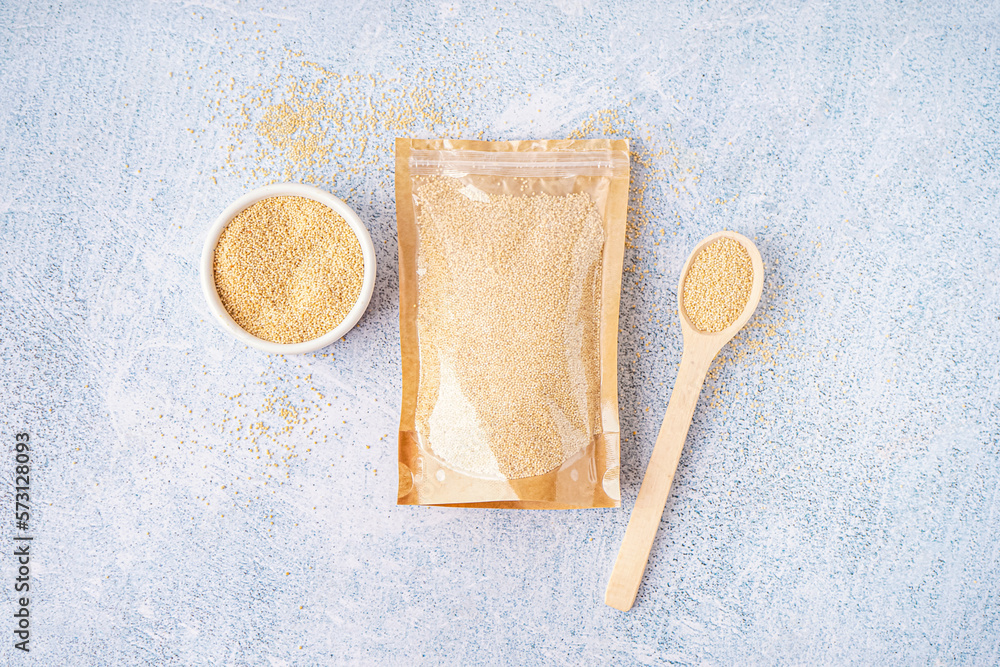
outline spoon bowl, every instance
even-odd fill
[[[724,231],[709,236],[696,245],[682,269],[678,290],[678,310],[684,342],[682,357],[673,391],[641,486],[606,590],[605,603],[622,611],[628,611],[634,603],[669,493],[683,447],[705,378],[712,361],[725,344],[730,341],[751,317],[759,302],[763,286],[763,262],[755,245],[744,236],[734,232]],[[752,281],[747,301],[738,317],[725,328],[717,332],[702,331],[695,326],[684,307],[684,289],[688,273],[694,261],[707,246],[722,238],[729,238],[741,244],[750,257],[752,268]]]
[[[754,243],[741,234],[730,231],[721,231],[707,237],[698,243],[689,255],[681,270],[677,293],[678,297],[678,311],[686,353],[688,345],[696,345],[704,350],[703,355],[714,348],[708,361],[710,363],[725,344],[729,342],[739,330],[743,328],[755,311],[762,293],[764,275],[762,258]],[[721,238],[729,238],[741,244],[750,257],[752,268],[752,284],[748,298],[742,312],[732,324],[718,332],[707,332],[699,330],[691,320],[684,307],[683,292],[688,273],[694,261],[705,248]]]

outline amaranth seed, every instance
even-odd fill
[[[450,177],[431,176],[414,179],[418,209],[418,337],[421,357],[416,416],[417,430],[426,435],[431,450],[455,469],[486,478],[520,479],[549,472],[589,445],[600,428],[600,322],[603,228],[598,210],[588,193],[560,195],[490,194]]]
[[[364,263],[359,239],[343,218],[324,204],[305,197],[281,196],[267,198],[250,206],[233,218],[221,234],[215,250],[214,269],[216,288],[226,310],[241,327],[258,338],[277,343],[290,344],[313,340],[331,331],[343,321],[358,299],[364,274]]]
[[[683,307],[695,328],[705,333],[715,333],[724,330],[735,322],[743,311],[749,298],[753,281],[753,269],[750,257],[743,245],[734,239],[723,237],[705,246],[694,259],[685,278],[683,289]]]

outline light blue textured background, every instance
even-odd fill
[[[463,2],[410,5],[288,3],[287,7],[218,0],[213,2],[3,3],[0,13],[0,259],[3,452],[10,452],[13,430],[26,427],[34,438],[32,653],[11,648],[13,558],[3,556],[0,662],[44,665],[151,664],[679,664],[997,665],[1000,661],[1000,446],[999,5],[995,2],[728,3]],[[232,199],[269,179],[223,168],[229,132],[216,116],[235,96],[298,57],[343,74],[432,70],[486,82],[438,97],[445,118],[469,121],[459,134],[489,138],[565,137],[602,109],[617,114],[616,131],[653,158],[636,168],[636,210],[649,218],[626,254],[620,348],[623,509],[558,513],[396,508],[395,439],[400,391],[391,131],[373,127],[370,149],[383,157],[331,188],[360,212],[378,246],[379,279],[370,309],[355,331],[320,356],[272,358],[237,344],[212,323],[198,287],[197,263],[206,226]],[[677,272],[695,241],[725,226],[756,238],[769,272],[761,312],[706,385],[635,609],[625,615],[603,605],[603,592],[675,374],[681,347],[675,309]],[[269,398],[310,409],[303,423],[276,437],[271,468],[240,440]],[[11,463],[0,463],[5,484],[3,534],[12,535]],[[448,128],[413,126],[406,131],[428,137]],[[234,86],[229,97],[214,84],[222,76]]]

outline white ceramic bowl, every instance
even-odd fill
[[[265,186],[247,193],[227,207],[211,226],[204,244],[201,260],[201,285],[210,309],[224,329],[246,344],[268,353],[281,354],[300,354],[313,352],[332,343],[347,333],[358,322],[368,305],[374,288],[376,265],[374,247],[369,234],[357,214],[340,199],[318,188],[301,184],[286,183]],[[333,330],[316,339],[294,344],[284,344],[267,341],[252,335],[237,324],[225,309],[218,294],[214,278],[214,252],[222,231],[234,217],[251,205],[267,198],[277,196],[297,196],[311,199],[325,205],[342,216],[357,236],[361,247],[364,265],[363,283],[358,299],[343,321]]]

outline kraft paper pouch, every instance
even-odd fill
[[[554,509],[619,506],[619,421],[617,399],[617,338],[629,177],[628,145],[625,140],[486,141],[396,139],[396,194],[399,247],[400,314],[403,390],[399,438],[399,504]]]

